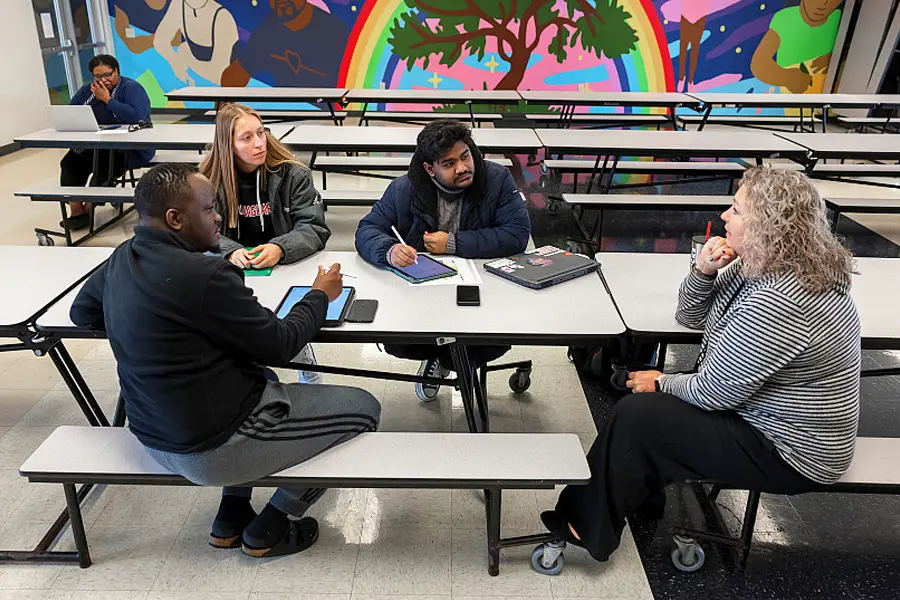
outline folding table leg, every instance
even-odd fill
[[[488,556],[488,573],[492,576],[497,576],[499,572],[500,532],[501,520],[501,498],[502,490],[498,488],[494,488],[485,490],[485,500],[487,520]]]
[[[71,524],[78,557],[78,561],[81,568],[88,568],[92,563],[90,555],[79,501],[74,484],[63,484],[69,516]]]
[[[450,346],[450,350],[456,372],[465,412],[468,426],[470,432],[475,433],[479,433],[479,427],[476,419],[475,406],[476,402],[474,388],[477,384],[475,380],[475,375],[465,345],[454,341]]]

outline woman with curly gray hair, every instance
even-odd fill
[[[540,515],[547,528],[562,540],[585,547],[596,560],[605,560],[617,548],[626,518],[636,512],[658,516],[665,504],[664,486],[685,479],[712,479],[736,488],[786,494],[809,491],[837,481],[851,463],[859,415],[860,324],[849,290],[854,259],[829,230],[824,203],[807,177],[794,171],[755,167],[746,172],[731,207],[722,215],[727,236],[710,238],[681,287],[676,318],[682,325],[705,330],[695,373],[665,375],[657,371],[631,372],[627,386],[635,393],[619,401],[587,456],[593,476],[588,484],[564,489],[555,508]]]

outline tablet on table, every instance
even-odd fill
[[[389,269],[408,281],[415,283],[420,283],[432,280],[455,276],[457,271],[439,261],[434,259],[427,255],[418,254],[418,264],[414,264],[409,266],[400,268],[389,265]]]
[[[333,301],[329,303],[326,317],[325,326],[336,326],[344,322],[351,306],[355,293],[355,287],[344,287],[339,297]],[[291,286],[275,311],[278,318],[282,319],[289,313],[293,306],[302,300],[311,290],[311,286]]]

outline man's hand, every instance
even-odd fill
[[[832,53],[828,53],[813,60],[810,65],[810,69],[811,73],[819,74],[827,71],[830,62],[832,58]]]
[[[99,82],[95,81],[91,83],[90,88],[96,99],[97,99],[104,103],[108,103],[110,99],[110,93],[104,85]]]
[[[243,248],[238,248],[229,255],[228,260],[233,264],[242,269],[246,269],[250,267],[250,262],[253,258],[252,254]]]
[[[787,70],[788,76],[785,85],[792,93],[804,93],[812,83],[812,77],[798,68]]]
[[[426,249],[430,252],[436,254],[445,254],[448,240],[449,238],[449,234],[445,232],[439,232],[431,233],[425,232],[423,238]]]
[[[412,247],[408,245],[396,244],[390,248],[389,259],[390,264],[396,268],[400,268],[407,267],[415,263],[417,259],[417,251]]]
[[[732,262],[737,258],[736,252],[730,247],[724,237],[714,236],[707,241],[700,253],[697,259],[697,267],[704,275],[711,276],[715,274],[719,269],[723,268]]]
[[[339,272],[341,267],[339,263],[334,263],[327,272],[321,264],[318,268],[318,274],[312,285],[312,289],[320,290],[326,293],[330,302],[336,300],[340,295],[343,289],[342,280],[342,274]]]
[[[663,374],[659,371],[651,370],[643,371],[630,372],[626,386],[634,392],[639,393],[656,392],[655,380]]]
[[[261,245],[251,249],[249,252],[252,255],[259,255],[250,259],[249,263],[252,268],[262,269],[274,266],[283,258],[283,251],[279,245],[269,243]]]

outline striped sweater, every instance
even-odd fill
[[[821,294],[807,292],[791,273],[752,280],[743,277],[740,259],[709,280],[692,270],[680,287],[676,320],[688,327],[704,330],[698,373],[666,375],[660,389],[705,410],[735,410],[774,444],[782,458],[801,474],[818,483],[829,484],[839,479],[851,462],[858,427],[861,355],[859,319],[847,283]]]

